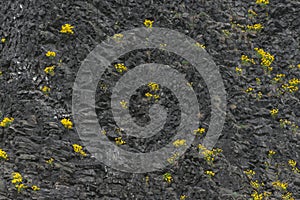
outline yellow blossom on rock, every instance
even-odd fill
[[[13,180],[12,178],[12,183],[15,184],[21,183],[23,180],[22,175],[18,172],[13,172],[12,174]]]
[[[144,22],[145,27],[150,28],[152,28],[152,26],[154,22],[154,21],[147,19],[145,19]]]
[[[122,137],[117,137],[119,138],[115,138],[115,141],[117,145],[122,145],[127,143],[123,140],[122,141]]]
[[[77,144],[73,144],[72,146],[73,146],[74,153],[75,152],[83,156],[86,156],[86,154],[82,149],[83,147]]]
[[[272,150],[269,150],[268,153],[268,157],[271,158],[274,154],[275,156],[276,152]]]
[[[151,82],[149,84],[148,82],[148,87],[153,91],[155,91],[159,90],[159,85],[157,83]]]
[[[33,191],[37,191],[41,189],[37,186],[35,185],[34,185],[31,187]]]
[[[4,150],[0,149],[0,158],[5,159],[3,160],[8,160],[8,156],[6,152]]]
[[[269,0],[256,0],[256,4],[263,5],[268,5],[269,4]]]
[[[69,119],[64,118],[64,119],[61,120],[61,124],[66,128],[68,129],[72,129],[73,125],[72,121]]]
[[[26,185],[22,183],[23,184],[18,184],[14,186],[17,188],[17,189],[19,193],[22,189],[26,189],[28,187]]]
[[[174,146],[177,147],[186,145],[186,140],[182,139],[177,139],[179,140],[175,140],[173,143]]]
[[[242,68],[236,67],[235,70],[238,75],[241,75],[242,73]]]
[[[196,130],[194,130],[194,134],[198,134],[203,135],[201,134],[205,133],[206,129],[205,131],[205,128],[199,128]]]
[[[213,171],[207,170],[209,171],[205,171],[205,174],[209,175],[211,177],[215,176],[215,173]]]
[[[5,128],[11,125],[11,124],[14,120],[14,118],[10,117],[12,118],[5,117],[0,123],[0,127],[4,127]]]
[[[46,163],[50,164],[51,166],[53,164],[54,160],[55,159],[51,158],[47,160],[46,159]]]
[[[251,178],[256,174],[255,171],[254,171],[250,169],[246,170],[243,172],[250,178]]]
[[[274,108],[275,109],[270,110],[270,113],[272,117],[276,117],[278,113],[278,109]]]
[[[127,71],[127,67],[123,64],[121,63],[117,63],[119,64],[115,64],[114,66],[116,70],[120,73],[124,72],[122,71]]]
[[[163,179],[167,182],[169,183],[172,182],[173,179],[171,174],[170,173],[166,173],[163,175]]]
[[[247,29],[250,30],[255,31],[259,31],[263,29],[263,26],[260,24],[255,24],[253,25],[247,25]]]
[[[62,26],[60,32],[61,33],[74,34],[73,30],[71,30],[75,27],[73,26],[72,26],[69,24],[65,24],[63,25]]]
[[[55,66],[48,66],[50,67],[46,67],[44,70],[44,71],[46,74],[50,74],[52,77],[55,73],[54,72]]]
[[[47,57],[55,57],[56,56],[56,52],[50,51],[49,50],[46,54]]]
[[[288,186],[288,183],[282,182],[278,180],[274,182],[272,182],[272,185],[277,189],[279,189],[286,190]]]
[[[4,43],[5,43],[6,39],[5,38],[1,38],[1,42]]]

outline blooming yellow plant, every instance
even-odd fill
[[[278,180],[274,182],[272,182],[272,185],[277,189],[282,190],[286,190],[288,186],[288,183],[282,182]]]
[[[195,45],[200,48],[205,49],[207,47],[205,45],[198,42],[196,42]]]
[[[5,38],[1,38],[1,42],[4,43],[5,43],[6,39]]]
[[[9,159],[7,154],[4,150],[0,149],[0,158],[5,159],[3,160],[8,160]]]
[[[179,140],[175,140],[173,143],[174,146],[176,147],[185,146],[186,144],[186,140],[182,139],[177,139]]]
[[[206,174],[210,177],[216,176],[214,175],[216,174],[212,171],[208,170],[204,172],[206,173],[204,174]]]
[[[294,195],[290,192],[286,192],[288,193],[282,195],[282,199],[285,200],[295,200],[292,195]]]
[[[252,177],[256,174],[255,171],[254,171],[250,169],[246,170],[244,172],[248,177],[248,178],[252,179]]]
[[[117,63],[119,64],[115,64],[114,66],[117,71],[117,72],[121,73],[125,71],[127,71],[127,67],[122,63]]]
[[[120,42],[124,37],[124,35],[122,34],[114,34],[113,38],[116,42]]]
[[[255,31],[259,31],[263,29],[263,26],[259,23],[260,24],[248,25],[247,24],[247,29],[250,30]]]
[[[83,147],[82,146],[77,144],[73,144],[72,146],[73,146],[74,153],[75,152],[83,156],[84,156],[88,155],[82,150]]]
[[[54,158],[51,158],[45,161],[47,162],[45,163],[49,163],[47,164],[52,165],[54,161]]]
[[[261,187],[264,186],[264,183],[259,183],[258,180],[254,180],[256,181],[251,181],[250,184],[253,188],[257,190]]]
[[[69,119],[64,118],[64,119],[61,120],[61,124],[66,128],[68,129],[72,129],[73,125],[72,121]]]
[[[6,128],[10,126],[14,120],[14,118],[10,117],[12,118],[5,117],[0,123],[0,127],[2,127]]]
[[[256,0],[256,4],[263,5],[268,5],[269,4],[269,0]]]
[[[55,57],[56,56],[56,52],[52,51],[48,51],[46,54],[47,57]]]
[[[66,24],[62,25],[60,32],[60,33],[73,34],[74,34],[74,31],[72,29],[75,27],[70,25],[70,24]]]
[[[145,27],[150,28],[152,28],[152,26],[154,22],[154,21],[147,19],[145,19],[144,22]]]
[[[292,170],[296,173],[300,173],[300,169],[296,166],[297,164],[298,163],[294,160],[290,159],[288,162],[288,163],[292,168]]]
[[[206,129],[205,131],[205,128],[199,128],[195,130],[194,129],[194,134],[199,135],[197,134],[202,135],[204,132],[205,134]]]
[[[155,91],[159,90],[159,85],[157,83],[151,82],[147,84],[149,85],[147,86],[151,89],[149,90]]]
[[[49,75],[54,76],[55,73],[54,72],[55,66],[48,66],[50,67],[46,67],[44,70],[44,72],[47,74],[51,74]]]
[[[122,107],[122,108],[127,109],[128,108],[127,103],[125,100],[122,100],[120,103]]]
[[[43,86],[41,90],[44,94],[48,95],[51,89],[47,86]]]
[[[31,187],[33,191],[37,191],[41,189],[37,186],[35,185],[34,185]]]
[[[275,108],[271,110],[270,111],[271,116],[275,118],[276,117],[278,113],[278,109],[276,108]]]
[[[119,137],[115,138],[115,141],[117,145],[122,145],[127,143],[123,140],[122,141],[122,137]]]
[[[209,150],[202,145],[200,144],[199,143],[198,148],[203,152],[201,152],[204,157],[204,158],[210,166],[211,164],[212,166],[214,159],[215,161],[215,157],[219,155],[222,151],[223,150],[218,148],[210,150]]]
[[[173,179],[171,174],[167,172],[167,174],[166,172],[163,176],[163,178],[166,182],[170,183],[174,180]]]
[[[248,63],[256,64],[253,58],[250,58],[246,55],[242,55],[241,58],[242,64],[250,64]]]
[[[268,153],[268,157],[271,158],[272,158],[272,156],[276,154],[276,152],[272,150],[269,150]]]
[[[242,68],[236,67],[235,70],[238,75],[242,75]]]
[[[270,66],[274,60],[274,56],[269,53],[270,52],[265,52],[263,49],[255,48],[254,49],[257,53],[261,60],[261,64],[265,71],[272,71],[273,68],[271,67]]]

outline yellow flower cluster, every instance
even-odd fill
[[[205,173],[206,174],[211,177],[215,176],[215,173],[212,171],[209,170],[205,171]]]
[[[287,193],[282,195],[282,199],[285,200],[296,200],[292,197],[292,193],[291,192],[287,192]]]
[[[258,180],[254,180],[256,181],[251,181],[250,184],[253,188],[257,190],[261,187],[264,186],[264,183],[259,183]]]
[[[242,68],[236,67],[235,70],[238,75],[241,75],[242,73]]]
[[[283,84],[282,84],[281,88],[285,91],[289,92],[290,93],[297,92],[299,89],[299,87],[295,85]]]
[[[18,191],[19,192],[23,189],[27,188],[27,186],[26,185],[22,183],[23,179],[21,174],[17,172],[13,172],[12,175],[12,183],[14,184]]]
[[[260,24],[248,25],[247,24],[247,28],[248,30],[259,31],[263,29],[263,26],[259,23]]]
[[[1,42],[4,43],[5,43],[6,39],[5,38],[1,38]]]
[[[297,164],[298,163],[294,160],[290,159],[288,162],[288,163],[292,168],[292,170],[296,173],[300,173],[300,169],[296,166]]]
[[[149,99],[154,98],[155,100],[159,99],[160,96],[156,94],[151,94],[150,92],[146,92],[148,93],[145,93],[145,96]]]
[[[255,189],[254,191],[251,195],[253,198],[253,200],[263,200],[265,198],[269,197],[271,194],[271,192],[267,192],[265,191],[264,193],[260,193],[260,195]]]
[[[145,19],[144,22],[145,27],[150,28],[152,28],[152,26],[154,22],[154,21],[147,19]]]
[[[177,147],[183,146],[186,145],[186,140],[182,139],[177,139],[179,140],[175,140],[173,143],[174,146]]]
[[[69,119],[64,118],[64,119],[61,120],[61,124],[66,128],[68,129],[72,129],[73,125],[72,121]]]
[[[157,83],[151,82],[149,84],[148,82],[148,87],[153,91],[158,91],[159,89],[159,85]]]
[[[113,38],[116,42],[120,42],[124,37],[124,35],[122,34],[114,34]]]
[[[214,160],[215,160],[215,157],[219,155],[222,151],[223,150],[218,148],[210,150],[206,149],[203,145],[199,144],[198,147],[202,152],[202,154],[209,165],[212,165]]]
[[[206,129],[205,131],[205,128],[199,128],[196,130],[194,130],[194,134],[199,135],[203,135],[201,134],[205,133]]]
[[[127,143],[123,140],[122,141],[122,137],[117,137],[119,138],[115,138],[115,141],[117,145],[122,145]]]
[[[286,190],[288,186],[288,183],[282,182],[278,180],[274,182],[272,182],[272,184],[275,188],[281,190],[279,189]]]
[[[41,90],[44,94],[48,95],[51,89],[48,87],[47,86],[43,86]]]
[[[50,67],[46,67],[44,70],[44,71],[46,74],[50,74],[52,77],[55,73],[54,72],[55,66],[48,66]]]
[[[33,191],[37,191],[41,189],[37,186],[35,185],[34,185],[31,187]]]
[[[269,53],[270,52],[266,52],[262,49],[256,48],[253,49],[257,52],[261,59],[261,65],[263,66],[270,67],[270,66],[274,60],[274,56]]]
[[[269,4],[269,0],[256,0],[256,4],[264,5],[268,5]]]
[[[63,25],[62,26],[60,32],[61,33],[74,34],[74,31],[72,29],[75,27],[70,25],[71,24],[65,24]]]
[[[293,86],[298,85],[300,84],[300,79],[294,78],[290,80],[289,79],[289,84],[291,85],[295,85]]]
[[[127,103],[125,100],[122,100],[120,103],[120,105],[123,107],[121,108],[127,109],[128,108]]]
[[[188,197],[185,195],[181,195],[180,198],[180,200],[184,200]]]
[[[270,110],[270,113],[272,117],[276,117],[278,113],[278,109],[274,108],[275,109]]]
[[[268,157],[271,158],[274,154],[275,156],[276,152],[272,150],[269,150],[268,153]]]
[[[115,64],[114,66],[116,70],[120,73],[124,72],[122,71],[127,71],[127,67],[123,64],[121,63],[117,63],[119,64]]]
[[[46,54],[47,57],[55,57],[56,56],[56,52],[50,51],[49,50]]]
[[[284,74],[277,74],[276,77],[273,78],[273,82],[276,83],[282,82],[284,77],[287,75]]]
[[[206,48],[206,46],[198,42],[195,43],[196,47],[198,47],[204,49]]]
[[[165,173],[163,176],[163,178],[166,182],[171,183],[173,179],[171,174],[169,173]]]
[[[53,164],[54,160],[54,158],[49,158],[51,159],[46,160],[46,164],[47,163],[51,165]]]
[[[11,124],[14,120],[14,118],[10,117],[12,118],[5,117],[0,123],[0,127],[4,127],[5,128],[11,125]]]
[[[256,64],[254,60],[255,59],[251,59],[246,55],[242,55],[241,58],[242,63],[246,64],[249,63]]]
[[[244,172],[248,177],[248,178],[252,179],[252,177],[256,174],[255,171],[254,171],[250,169],[246,170]]]
[[[173,162],[174,164],[174,162],[178,157],[179,159],[179,153],[177,152],[172,155],[172,156],[167,159],[168,162],[172,164]]]
[[[9,159],[7,154],[4,150],[0,149],[0,158],[5,159],[3,160],[8,160]]]
[[[78,153],[83,156],[86,156],[86,154],[82,149],[83,147],[77,144],[73,144],[73,146],[72,144],[74,152]]]
[[[250,9],[248,9],[248,15],[250,15],[250,17],[255,16],[257,16],[257,14],[254,10]]]
[[[247,88],[245,91],[246,93],[250,93],[253,92],[254,89],[251,87]]]

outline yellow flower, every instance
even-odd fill
[[[291,192],[287,192],[287,193],[282,195],[282,199],[285,200],[296,200],[292,197],[292,193]]]
[[[171,174],[169,173],[165,173],[163,176],[164,180],[169,183],[172,182],[173,179]]]
[[[253,188],[257,190],[262,186],[264,186],[264,183],[259,183],[258,180],[254,180],[256,181],[251,181],[250,184]]]
[[[243,172],[250,178],[251,178],[256,174],[255,171],[254,171],[250,169],[246,170]]]
[[[147,19],[145,19],[144,22],[145,27],[149,28],[153,28],[152,27],[154,21]]]
[[[205,128],[199,128],[196,130],[194,130],[194,134],[198,134],[203,135],[201,134],[205,133],[206,129],[205,131]]]
[[[288,186],[288,183],[282,182],[278,180],[274,182],[272,182],[272,184],[273,186],[278,189],[286,190]]]
[[[268,157],[271,158],[274,154],[275,156],[276,152],[272,150],[269,150],[268,153]]]
[[[13,180],[12,178],[12,183],[15,184],[21,183],[23,181],[22,176],[21,174],[17,172],[13,172],[12,174]]]
[[[122,141],[122,137],[117,137],[119,138],[115,138],[115,141],[117,145],[122,145],[127,143],[123,140]]]
[[[82,149],[83,147],[77,144],[73,144],[73,146],[72,144],[74,152],[78,153],[83,156],[86,156],[86,154]]]
[[[122,108],[127,109],[128,108],[127,103],[126,101],[122,100],[120,103],[122,107]]]
[[[198,42],[197,41],[195,45],[200,48],[205,49],[206,47],[206,46]]]
[[[69,120],[71,119],[67,119],[65,118],[61,120],[61,124],[66,128],[68,129],[72,129],[73,125],[72,121]]]
[[[11,118],[6,117],[0,122],[0,126],[5,128],[11,125],[11,124],[14,120],[15,119],[11,117]]]
[[[52,77],[54,74],[54,72],[55,66],[48,66],[50,67],[46,67],[44,70],[44,71],[46,74],[50,74]]]
[[[256,4],[265,5],[269,4],[269,0],[256,0]]]
[[[18,184],[14,186],[17,188],[17,189],[19,193],[22,189],[26,189],[28,187],[26,185],[22,183],[23,184]]]
[[[114,34],[113,39],[117,42],[119,42],[123,39],[124,35],[122,34]]]
[[[47,160],[46,159],[46,163],[50,164],[51,166],[53,164],[54,160],[55,159],[51,158]]]
[[[238,75],[241,75],[242,73],[242,68],[236,67],[235,70]]]
[[[157,83],[151,82],[149,84],[148,82],[148,87],[153,91],[155,91],[159,90],[159,85]]]
[[[114,66],[116,70],[120,73],[124,72],[122,71],[127,71],[127,67],[123,64],[121,63],[117,63],[119,64],[115,64]]]
[[[47,57],[55,57],[56,56],[56,52],[50,51],[49,50],[46,54]]]
[[[1,41],[3,43],[5,43],[6,39],[4,38],[2,38]]]
[[[218,148],[210,150],[209,150],[205,147],[203,145],[199,144],[198,147],[202,152],[201,152],[204,157],[204,158],[210,166],[211,164],[212,166],[214,159],[215,161],[215,157],[219,155],[222,151],[223,150]]]
[[[41,189],[37,186],[35,185],[34,185],[31,187],[33,191],[37,191]]]
[[[62,26],[60,32],[61,33],[74,34],[73,30],[71,30],[75,27],[73,26],[72,26],[69,24],[65,24],[63,25]]]
[[[247,29],[250,30],[259,31],[263,29],[263,26],[260,24],[256,24],[252,25],[247,25]]]
[[[205,174],[209,175],[211,177],[215,176],[215,173],[212,171],[208,171],[210,170],[206,171],[205,170]]]
[[[186,140],[182,139],[180,140],[179,138],[177,141],[176,139],[173,143],[174,146],[177,147],[186,145]]]
[[[181,195],[180,198],[180,200],[184,200],[188,197],[185,195]]]
[[[242,55],[241,58],[242,63],[246,64],[249,63],[256,64],[254,60],[255,59],[251,59],[247,56],[246,55]]]
[[[48,87],[47,86],[43,86],[41,90],[44,94],[48,95],[51,89]]]
[[[244,91],[247,93],[251,93],[254,89],[251,87],[248,88]]]
[[[0,149],[0,158],[5,159],[3,160],[8,160],[9,159],[7,154],[4,150]]]
[[[270,110],[270,113],[272,117],[276,117],[278,113],[278,109],[274,108],[275,109]]]

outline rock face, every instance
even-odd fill
[[[272,192],[270,199],[275,199],[288,192],[293,193],[294,199],[300,199],[300,188],[299,173],[294,173],[292,167],[287,163],[290,159],[300,162],[299,131],[290,126],[280,127],[279,119],[287,119],[299,126],[300,91],[278,95],[277,90],[281,83],[271,84],[272,79],[279,73],[286,74],[286,80],[300,77],[300,48],[300,1],[286,0],[282,4],[272,0],[268,6],[257,6],[254,1],[233,0],[199,1],[188,0],[182,1],[123,1],[119,0],[67,1],[60,0],[46,1],[33,0],[29,1],[17,0],[0,3],[0,37],[5,38],[5,42],[0,43],[0,121],[6,116],[14,117],[14,122],[7,128],[0,127],[0,148],[8,153],[9,160],[0,160],[0,199],[107,199],[111,200],[126,199],[179,199],[184,194],[189,199],[249,199],[256,189],[251,187],[250,180],[243,171],[249,169],[256,171],[253,179],[266,184],[259,192]],[[198,136],[190,149],[172,165],[163,170],[146,174],[135,174],[119,172],[104,165],[89,154],[84,158],[73,151],[72,144],[82,144],[75,128],[66,130],[59,121],[63,118],[72,118],[72,89],[76,74],[82,62],[93,48],[106,38],[126,30],[143,26],[144,19],[154,19],[153,26],[173,29],[185,34],[205,45],[207,51],[219,68],[226,88],[228,104],[226,122],[221,136],[216,146],[224,151],[215,160],[213,165],[208,165],[206,161],[200,158],[197,147],[203,138]],[[140,64],[155,62],[173,65],[176,69],[181,70],[194,85],[200,108],[199,125],[207,129],[210,119],[210,98],[207,88],[200,75],[193,72],[192,67],[180,56],[160,50],[147,49],[128,53],[115,62],[123,62],[129,69]],[[171,141],[173,135],[168,134],[176,129],[180,120],[180,109],[172,92],[166,89],[165,107],[170,107],[168,122],[163,131],[147,140],[128,137],[123,148],[135,152],[147,152],[159,149]],[[104,92],[99,88],[96,97],[98,121],[110,129],[117,128],[109,110],[110,91]],[[145,89],[141,87],[133,98],[128,108],[139,125],[148,124],[149,107],[142,95]],[[254,47],[262,48],[275,56],[270,74],[264,73],[255,54]],[[12,182],[11,172],[18,172],[22,174],[24,184],[28,186],[36,185],[41,188],[38,192],[28,188],[18,192]],[[107,72],[103,78],[107,86],[113,86],[120,77],[112,72]],[[233,24],[252,25],[260,22],[264,28],[260,31],[248,31]],[[273,187],[271,183],[278,180],[289,183],[287,191],[283,192]],[[60,34],[61,26],[67,23],[74,26],[74,35]],[[243,65],[240,59],[243,54],[256,59],[257,65]],[[44,68],[52,65],[56,65],[54,77],[45,73]],[[170,184],[163,180],[163,175],[167,172],[171,173],[173,180]],[[279,108],[279,113],[275,118],[271,117],[269,111],[274,108]],[[57,56],[51,59],[44,56],[47,51],[55,51]],[[52,89],[47,96],[41,90],[42,86],[47,86]],[[106,136],[113,142],[118,133],[110,132]],[[215,176],[210,178],[204,173],[208,170],[215,171]],[[239,65],[243,70],[242,75],[238,76],[235,69]],[[273,150],[277,153],[272,158],[268,158],[268,150]],[[253,87],[254,91],[251,95],[243,92],[249,87]],[[254,10],[258,16],[248,16],[248,9]],[[51,158],[55,159],[51,165],[45,161]],[[262,92],[262,99],[256,96],[258,91]],[[261,79],[261,84],[257,84],[256,78]]]

